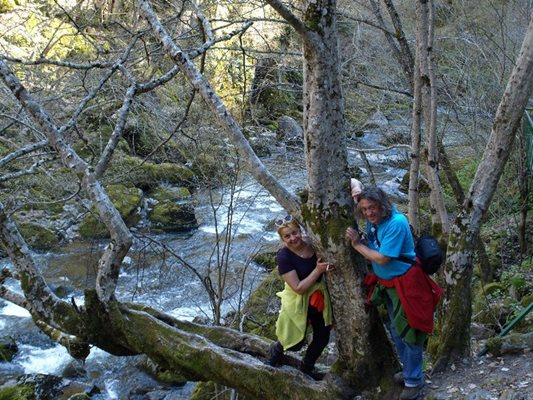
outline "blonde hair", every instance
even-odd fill
[[[288,222],[285,222],[278,226],[276,230],[280,238],[282,237],[281,231],[285,228],[289,227],[292,228],[299,230],[301,233],[301,228],[297,221],[294,219],[293,219]]]

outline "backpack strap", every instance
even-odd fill
[[[395,257],[392,259],[396,259],[409,264],[412,265],[414,265],[416,262],[416,256],[415,259],[412,259],[405,256],[398,256],[400,257]]]

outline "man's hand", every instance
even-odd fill
[[[359,233],[353,228],[349,226],[346,230],[345,235],[346,239],[348,239],[353,247],[355,247],[361,241],[361,237]]]

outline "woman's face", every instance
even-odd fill
[[[292,226],[288,225],[289,226],[284,227],[279,230],[279,234],[281,239],[287,246],[292,247],[298,246],[302,240],[301,230]]]
[[[380,204],[374,201],[366,199],[361,199],[358,204],[358,206],[362,214],[370,223],[379,224],[383,218],[384,211]]]

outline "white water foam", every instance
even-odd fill
[[[29,345],[19,345],[19,355],[14,358],[13,362],[23,367],[26,374],[42,373],[45,374],[61,374],[61,372],[64,368],[72,359],[66,349],[62,345],[57,345],[51,348],[43,349]]]
[[[26,317],[30,317],[30,313],[25,309],[16,305],[13,303],[6,301],[6,305],[2,308],[0,310],[0,315],[12,316],[25,318]]]

